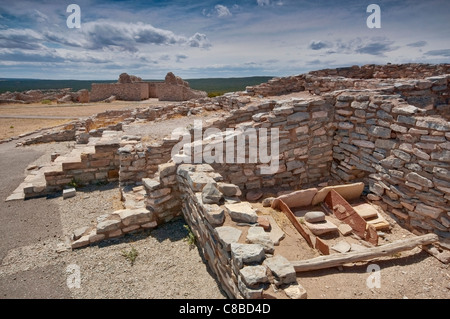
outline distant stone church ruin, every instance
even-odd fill
[[[171,72],[166,74],[165,81],[151,81],[147,82],[138,77],[124,73],[121,74],[117,83],[110,83],[106,84],[100,83],[93,83],[92,85],[90,101],[93,102],[102,101],[114,95],[118,100],[137,101],[153,98],[157,98],[161,101],[183,101],[205,97],[207,96],[207,92],[190,89],[189,83],[176,76]]]

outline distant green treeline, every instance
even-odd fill
[[[19,92],[31,90],[42,90],[55,89],[70,88],[74,91],[85,89],[91,90],[91,83],[114,83],[114,80],[109,81],[83,80],[50,80],[28,79],[0,79],[0,94],[8,91],[13,92]],[[191,88],[198,90],[206,91],[211,96],[220,95],[227,92],[244,91],[245,87],[255,85],[266,82],[272,78],[267,76],[259,76],[257,77],[227,78],[189,79],[185,80],[189,82]]]

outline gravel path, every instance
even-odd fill
[[[197,248],[191,249],[186,239],[188,233],[181,218],[150,231],[126,236],[81,249],[58,252],[62,245],[67,242],[67,235],[79,227],[86,226],[98,216],[121,208],[120,193],[116,183],[102,186],[92,186],[80,189],[76,197],[65,200],[60,196],[22,201],[8,202],[0,206],[0,298],[93,298],[116,299],[131,298],[135,299],[146,298],[168,299],[183,298],[222,299],[226,297],[205,264]],[[49,161],[50,155],[53,151],[66,152],[70,151],[70,143],[56,143],[20,148],[15,148],[11,142],[0,145],[0,175],[2,179],[0,186],[0,195],[3,200],[24,180],[26,168],[29,164],[39,165]],[[68,286],[67,281],[71,276],[74,265],[80,272],[80,288]],[[133,249],[137,250],[138,255],[133,266],[122,254]]]

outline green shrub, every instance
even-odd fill
[[[45,99],[41,101],[41,104],[51,104],[52,102],[52,101],[48,99]]]

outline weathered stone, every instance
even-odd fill
[[[225,216],[224,209],[219,206],[215,204],[211,205],[205,204],[203,206],[205,209],[205,217],[210,224],[214,227],[216,227],[222,225],[225,219]]]
[[[275,284],[278,286],[286,284],[296,283],[296,273],[294,268],[290,262],[284,257],[280,255],[275,255],[274,257],[268,258],[262,263],[269,268],[271,272],[274,277]]]
[[[233,184],[232,184],[220,182],[217,185],[220,192],[222,192],[224,196],[232,197],[233,196],[240,196],[241,194],[239,187]]]
[[[375,148],[375,144],[372,142],[364,140],[353,140],[352,143],[357,146],[361,147],[370,148],[372,149]]]
[[[436,160],[446,162],[450,162],[450,152],[449,150],[445,150],[440,152],[435,152],[431,153],[431,158],[432,160]]]
[[[231,257],[232,257],[238,269],[243,268],[244,264],[260,263],[264,260],[265,256],[264,249],[262,245],[256,244],[242,244],[234,242],[230,244]]]
[[[79,228],[73,231],[72,236],[72,240],[75,241],[82,237],[82,236],[86,235],[87,231],[91,228],[87,226]]]
[[[274,200],[272,204],[272,208],[277,208],[273,206],[278,204],[277,200],[281,200],[287,205],[292,208],[294,207],[298,207],[309,206],[317,192],[317,188],[311,188],[304,190],[296,191],[292,193],[280,196],[276,199]]]
[[[237,243],[242,233],[242,231],[234,227],[228,226],[223,226],[215,228],[215,230],[218,236],[219,241],[221,242],[225,250],[230,251],[231,244],[233,243]]]
[[[258,216],[257,225],[261,227],[266,231],[269,231],[271,227],[271,226],[270,222],[268,218],[264,216]]]
[[[275,200],[275,198],[273,197],[270,197],[263,199],[262,203],[263,207],[270,207],[272,204],[273,200]]]
[[[71,243],[72,250],[73,249],[74,249],[86,246],[90,244],[89,237],[89,235],[84,235],[86,236],[83,236],[77,240]]]
[[[294,284],[292,284],[287,287],[283,289],[286,295],[291,299],[307,299],[307,292],[303,286],[298,283]]]
[[[281,240],[285,237],[285,233],[283,231],[272,216],[269,215],[265,217],[269,220],[271,227],[269,233],[268,231],[269,236],[274,244],[275,246],[279,245]]]
[[[417,213],[435,219],[439,218],[440,214],[444,211],[441,208],[433,207],[420,203],[416,206],[415,211]]]
[[[68,189],[64,189],[63,192],[63,199],[72,198],[70,197],[75,197],[76,195],[76,189],[74,188],[70,188]]]
[[[121,219],[124,226],[126,227],[130,225],[150,222],[152,218],[153,213],[148,210],[145,208],[142,208],[138,209],[128,209],[117,211],[114,213],[119,215]]]
[[[97,233],[100,234],[118,230],[121,224],[121,220],[119,219],[107,219],[97,224]]]
[[[340,241],[332,246],[331,245],[331,249],[332,249],[338,252],[343,253],[349,252],[351,248],[351,245],[347,242],[343,240]]]
[[[416,107],[412,105],[407,105],[403,106],[399,106],[392,109],[392,112],[396,114],[407,115],[412,115],[420,111],[419,110],[417,107]]]
[[[379,126],[371,126],[369,130],[369,134],[376,137],[383,138],[390,138],[391,134],[391,129]]]
[[[338,227],[331,222],[329,221],[324,221],[326,222],[317,223],[313,223],[305,222],[305,224],[311,232],[315,235],[320,235],[328,233],[337,231]]]
[[[290,124],[294,123],[298,123],[309,120],[310,118],[310,114],[306,112],[297,112],[293,114],[288,116],[287,119],[287,123]]]
[[[361,183],[354,183],[346,185],[329,186],[325,187],[318,191],[312,200],[311,205],[314,206],[319,204],[325,200],[325,198],[331,190],[335,190],[338,193],[345,199],[349,201],[356,199],[360,197],[364,189],[364,183],[360,182]]]
[[[427,178],[420,175],[414,172],[413,172],[406,174],[406,180],[420,185],[426,187],[430,188],[433,187],[433,182]]]
[[[251,227],[248,229],[247,238],[246,237],[247,242],[251,243],[252,244],[259,244],[264,247],[264,252],[272,254],[274,251],[274,244],[270,238],[270,236],[266,233],[262,227],[255,226],[257,227]]]
[[[153,191],[160,188],[161,186],[160,182],[158,180],[154,179],[153,179],[146,178],[142,179],[143,184],[149,191]]]
[[[353,230],[351,226],[347,224],[343,223],[338,226],[338,228],[339,232],[344,236],[346,236],[351,234]]]
[[[203,203],[208,204],[219,204],[223,197],[223,195],[217,188],[215,184],[216,183],[210,183],[206,184],[202,191],[202,199]]]
[[[158,166],[158,170],[160,178],[162,178],[175,174],[177,168],[175,163],[166,163]]]
[[[261,265],[258,265],[254,266],[246,266],[241,269],[240,268],[239,274],[240,273],[242,279],[246,285],[250,287],[254,287],[258,286],[262,283],[267,283],[269,280],[266,272],[266,267],[265,267]]]
[[[245,299],[260,299],[262,296],[263,288],[256,288],[256,289],[248,287],[239,277],[238,282],[238,288],[241,293]]]
[[[321,222],[325,221],[325,214],[321,211],[310,211],[312,212],[307,212],[304,216],[305,221],[309,222],[310,223],[314,223]]]
[[[225,204],[225,208],[226,208],[228,213],[233,221],[238,222],[256,223],[258,217],[255,211],[248,202],[241,202],[243,203],[229,204]]]
[[[196,173],[191,173],[189,174],[187,179],[190,186],[194,192],[201,192],[205,186],[209,183],[215,183],[214,179],[211,178],[207,173],[203,172],[194,172]]]
[[[246,195],[246,199],[249,201],[256,201],[260,199],[263,195],[263,192],[255,190],[251,190],[253,191],[249,191]]]

